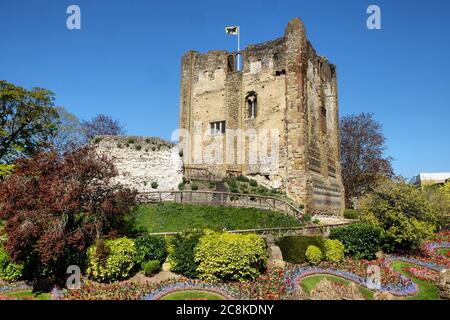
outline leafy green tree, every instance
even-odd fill
[[[435,229],[437,212],[435,207],[430,203],[425,192],[421,189],[407,183],[403,179],[397,178],[392,180],[386,179],[381,182],[368,194],[360,200],[360,206],[362,211],[361,220],[381,227],[384,231],[385,248],[389,251],[398,250],[409,250],[418,248],[422,241],[432,236]]]
[[[30,155],[43,148],[48,147],[51,143],[51,139],[57,131],[57,126],[58,114],[54,106],[54,97],[52,92],[41,88],[35,88],[28,90],[2,80],[0,82],[0,163],[10,163],[18,157]]]
[[[52,144],[53,148],[60,154],[63,154],[67,152],[73,151],[87,144],[87,139],[84,133],[82,124],[78,118],[73,114],[69,112],[63,107],[56,107],[59,117],[57,124],[57,131],[53,139]]]

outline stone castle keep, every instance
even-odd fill
[[[280,190],[297,203],[305,206],[306,212],[337,215],[342,215],[344,208],[344,191],[342,183],[339,150],[338,106],[336,68],[324,58],[318,56],[306,37],[305,29],[300,19],[293,19],[287,26],[283,37],[257,45],[251,45],[239,52],[231,52],[214,50],[204,54],[191,50],[182,56],[180,110],[180,145],[175,145],[157,138],[104,136],[96,142],[98,150],[114,159],[119,175],[117,181],[140,192],[163,190],[178,190],[178,184],[194,170],[206,172],[218,180],[230,175],[243,175],[251,177],[261,185]],[[243,63],[240,67],[236,62],[238,53]]]
[[[256,45],[250,45],[239,53],[215,50],[204,53],[189,51],[182,58],[180,108],[180,127],[189,134],[179,139],[185,143],[183,149],[184,167],[193,166],[207,169],[221,178],[233,172],[253,176],[285,191],[287,196],[299,203],[304,204],[309,213],[317,212],[338,215],[342,214],[344,207],[344,191],[342,183],[339,150],[338,101],[336,67],[317,54],[307,38],[304,24],[297,17],[288,23],[283,37]],[[232,145],[233,156],[248,159],[253,153],[244,132],[268,130],[269,134],[278,133],[275,138],[277,151],[268,146],[268,154],[279,152],[275,170],[262,156],[255,164],[244,161],[205,162],[199,161],[196,152],[207,147],[219,138],[226,142],[222,146]],[[210,132],[210,139],[202,139],[200,143],[194,138],[196,126],[200,123],[202,131]],[[243,132],[241,137],[228,136],[228,132]],[[242,59],[242,67],[236,65],[237,55]],[[227,139],[235,139],[227,145]],[[231,150],[219,150],[226,154]]]

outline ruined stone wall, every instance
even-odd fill
[[[306,77],[306,83],[307,129],[308,142],[307,161],[308,181],[309,205],[319,212],[328,211],[332,213],[338,213],[343,211],[345,205],[343,200],[344,194],[344,190],[341,179],[341,169],[339,151],[339,135],[337,85],[336,71],[335,66],[328,63],[327,59],[317,55],[312,46],[308,43]],[[326,129],[323,131],[321,121],[326,121]],[[325,109],[325,116],[320,113]]]
[[[114,181],[135,189],[139,192],[162,190],[178,190],[178,185],[182,180],[182,158],[180,157],[178,148],[170,143],[159,138],[141,137],[100,136],[94,139],[96,150],[101,154],[105,154],[114,162],[119,174]],[[157,182],[158,186],[156,189],[152,187],[152,182]]]
[[[303,23],[298,19],[292,19],[287,26],[283,37],[256,45],[250,45],[240,52],[242,61],[242,70],[230,69],[230,63],[238,52],[210,51],[204,54],[191,50],[183,56],[182,63],[180,109],[180,128],[187,130],[188,141],[183,146],[185,164],[207,168],[218,176],[225,176],[228,170],[234,170],[246,175],[255,175],[268,178],[272,185],[278,185],[294,201],[304,204],[310,212],[341,214],[343,210],[343,191],[340,172],[337,91],[336,70],[327,60],[318,56],[307,39]],[[226,121],[226,135],[208,136],[210,122]],[[257,98],[257,117],[249,117],[247,99],[253,93]],[[266,146],[261,138],[255,149],[247,135],[252,129],[268,139]],[[276,152],[278,156],[275,168],[273,159],[261,156],[262,149],[269,156]],[[202,123],[201,136],[195,137],[195,123]],[[272,150],[270,143],[275,133],[278,144],[277,150]],[[250,157],[257,155],[257,161],[253,164],[249,163]],[[226,148],[228,141],[233,141],[231,149]],[[228,135],[233,129],[238,131],[236,135]],[[211,160],[221,153],[216,162]],[[230,149],[233,157],[227,159]]]

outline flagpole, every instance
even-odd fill
[[[237,48],[238,52],[238,70],[239,72],[241,67],[240,62],[240,25],[238,28],[238,50]]]

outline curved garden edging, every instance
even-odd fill
[[[228,300],[235,300],[236,298],[225,286],[221,286],[213,284],[202,283],[198,283],[194,281],[187,281],[183,282],[179,282],[166,285],[144,296],[141,300],[158,300],[167,295],[176,292],[193,290],[210,292],[221,296]]]
[[[0,294],[8,293],[9,292],[14,291],[31,289],[33,288],[32,285],[25,283],[27,282],[22,281],[21,282],[9,283],[5,284],[7,285],[0,286]]]
[[[404,286],[396,284],[392,284],[382,285],[380,289],[375,289],[368,286],[366,278],[353,273],[337,269],[329,269],[313,267],[294,267],[296,268],[286,271],[286,281],[288,290],[291,292],[299,288],[301,280],[307,277],[317,275],[330,275],[351,281],[368,289],[376,291],[387,292],[397,296],[409,296],[417,294],[419,289],[418,285],[410,278],[401,274],[400,273],[400,278],[408,284]],[[431,262],[423,261],[415,258],[392,255],[386,255],[384,261],[385,265],[389,265],[393,262],[398,261],[410,263],[436,271],[441,271],[447,267]],[[435,250],[441,248],[450,248],[450,242],[432,242],[425,245],[428,252],[434,253]]]
[[[373,290],[367,283],[365,278],[350,272],[334,269],[327,269],[311,267],[297,267],[287,273],[286,278],[287,276],[288,289],[292,292],[300,287],[300,281],[304,278],[310,276],[323,274],[326,275],[330,275],[342,278],[351,281],[368,289]],[[412,280],[402,275],[401,276],[402,279],[409,284],[406,286],[402,286],[391,284],[381,286],[381,288],[375,291],[385,291],[398,296],[408,296],[417,293],[418,287]]]

